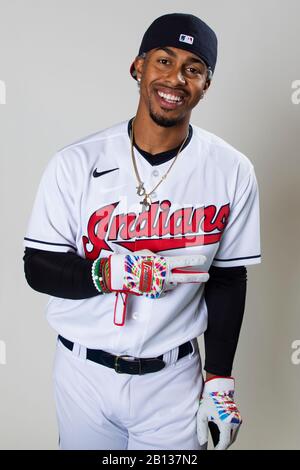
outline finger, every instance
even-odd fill
[[[231,442],[231,425],[229,424],[222,424],[224,425],[220,426],[220,433],[219,442],[217,446],[216,445],[215,450],[225,450],[230,446]]]
[[[173,268],[172,267],[172,272],[175,273],[188,273],[193,272],[191,273],[197,272],[201,273],[202,272],[207,272],[200,266],[177,266]]]
[[[207,419],[203,418],[198,411],[197,418],[197,433],[199,444],[202,446],[206,445],[208,441],[208,426]]]
[[[200,449],[198,450],[207,450],[208,446],[208,441],[206,442],[202,445],[200,443]]]
[[[239,431],[240,425],[235,426],[232,430],[231,441],[232,445],[235,441],[237,437]]]
[[[199,283],[205,282],[209,279],[209,275],[207,272],[183,273],[171,272],[169,278],[169,282],[184,283],[192,282]]]
[[[168,256],[168,260],[169,268],[172,269],[176,267],[195,266],[199,265],[199,266],[203,265],[206,261],[207,260],[206,256],[198,254],[199,255],[181,255],[169,257]]]

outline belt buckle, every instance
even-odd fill
[[[114,370],[118,373],[125,373],[120,369],[120,365],[119,362],[118,362],[120,358],[126,358],[132,357],[135,359],[132,361],[127,361],[130,362],[137,362],[138,360],[139,366],[139,374],[141,374],[141,360],[132,356],[125,355],[115,356],[114,366]],[[125,360],[127,359],[123,359]]]

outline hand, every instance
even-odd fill
[[[226,450],[236,439],[242,420],[241,416],[233,400],[234,394],[234,379],[231,377],[221,377],[217,376],[210,379],[205,382],[197,414],[197,433],[199,442],[201,446],[207,446],[208,438],[208,428],[209,428],[214,442],[215,450]]]
[[[161,296],[168,290],[172,289],[179,283],[199,283],[206,282],[209,278],[209,274],[200,268],[205,262],[207,258],[203,255],[181,255],[168,257],[158,255],[146,249],[127,255],[118,254],[109,256],[107,261],[108,265],[103,269],[104,281],[109,290],[113,292],[123,292],[138,295],[143,295],[150,298],[157,298]]]
[[[125,324],[128,296],[129,294],[140,295],[153,299],[163,296],[167,291],[175,288],[178,283],[189,282],[194,282],[198,283],[205,282],[209,279],[209,274],[194,267],[203,265],[206,261],[206,257],[202,255],[185,255],[170,257],[160,256],[146,249],[127,255],[120,255],[122,254],[110,255],[101,265],[101,271],[100,275],[103,281],[106,292],[116,292],[114,308],[114,324],[121,327]]]

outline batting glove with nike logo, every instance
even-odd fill
[[[230,377],[222,377],[216,376],[206,381],[204,386],[197,415],[197,433],[199,442],[201,446],[207,446],[208,438],[208,428],[211,433],[215,450],[226,450],[236,439],[242,420],[240,413],[234,401],[234,378]]]

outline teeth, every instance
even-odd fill
[[[164,93],[160,91],[158,91],[159,96],[160,96],[167,100],[167,101],[176,102],[182,101],[183,98],[181,97],[179,97]]]

